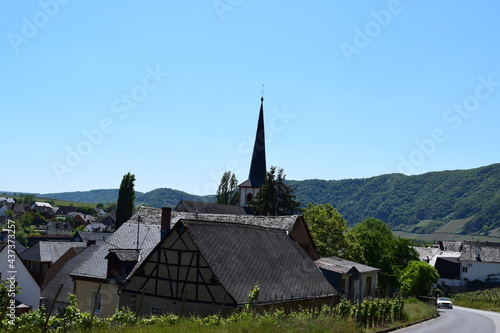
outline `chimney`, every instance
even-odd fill
[[[169,207],[162,207],[161,222],[161,239],[162,241],[167,234],[170,228],[171,214],[172,209]]]

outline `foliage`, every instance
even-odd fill
[[[417,313],[418,318],[408,312],[408,302],[403,302],[402,298],[365,300],[361,305],[342,300],[337,306],[333,307],[326,306],[313,308],[304,308],[298,311],[289,312],[279,308],[261,313],[249,311],[237,311],[227,317],[218,314],[202,317],[197,316],[183,317],[172,314],[137,318],[131,310],[125,308],[118,311],[112,317],[105,319],[96,317],[92,318],[89,313],[83,313],[78,309],[74,295],[70,295],[70,306],[57,314],[49,317],[47,329],[56,332],[118,332],[122,333],[141,332],[274,332],[340,332],[347,333],[362,332],[364,327],[390,326],[401,322],[401,318],[409,318],[413,320],[429,318],[435,315],[436,311],[433,306],[431,312],[427,311],[430,306],[421,302],[411,303],[411,311]],[[44,331],[46,317],[44,309],[39,309],[20,316],[15,319],[14,325],[9,325],[6,321],[2,322],[2,331],[9,332],[26,332],[35,333]]]
[[[230,171],[226,171],[223,175],[219,186],[217,191],[216,200],[216,204],[231,205],[238,205],[239,192],[238,191],[238,182],[236,178],[235,174]]]
[[[117,229],[132,216],[134,207],[135,193],[134,188],[135,176],[129,172],[125,175],[124,175],[120,186],[118,199],[117,204],[116,216],[115,229]]]
[[[404,269],[400,278],[401,284],[401,294],[404,296],[427,296],[433,284],[435,284],[439,278],[439,275],[436,269],[432,266],[422,261],[410,261],[405,269]]]
[[[395,237],[388,226],[381,220],[373,218],[369,218],[352,228],[349,232],[357,241],[362,250],[364,261],[360,261],[367,265],[381,269],[379,276],[379,285],[386,289],[391,288],[393,289],[399,286],[399,277],[401,270],[405,268],[407,263],[413,260],[418,260],[418,254],[409,246],[409,241]]]
[[[310,202],[314,204],[331,203],[352,226],[369,217],[373,217],[386,221],[391,230],[412,231],[413,227],[421,220],[435,220],[448,218],[459,219],[475,216],[465,226],[462,233],[485,232],[500,226],[500,163],[474,169],[449,171],[433,172],[420,175],[406,176],[401,174],[389,174],[363,179],[350,179],[330,181],[317,179],[300,181],[288,181],[288,184],[296,187],[297,199],[302,202]]]
[[[369,217],[373,217],[385,221],[392,230],[412,232],[432,232],[452,220],[469,218],[460,230],[464,234],[475,232],[485,234],[500,226],[500,163],[488,166],[474,169],[464,170],[433,172],[420,175],[406,176],[402,174],[389,174],[363,179],[325,180],[314,179],[299,181],[285,180],[285,184],[294,188],[297,201],[316,205],[330,203],[347,220],[350,227]],[[166,188],[162,188],[145,193],[136,192],[136,205],[143,204],[155,207],[174,206],[182,199],[206,202],[215,202],[215,195],[203,196],[196,196],[184,192]],[[75,201],[95,202],[116,202],[118,195],[118,189],[45,194],[40,196]],[[434,221],[424,227],[415,227],[422,220]]]
[[[285,175],[281,167],[276,174],[276,167],[272,166],[269,172],[266,173],[265,184],[260,187],[258,192],[249,203],[250,208],[254,211],[256,215],[272,216],[291,215],[297,213],[300,203],[294,199],[297,197],[293,194],[294,188],[285,184]]]
[[[248,309],[254,309],[258,299],[260,292],[260,286],[258,281],[257,283],[253,289],[249,292],[246,307]]]
[[[36,196],[33,194],[21,194],[15,198],[16,203],[21,204],[25,204],[29,205],[33,204],[36,200]]]
[[[334,256],[345,257],[348,244],[347,232],[348,232],[347,222],[345,220],[332,205],[328,204],[314,206],[310,202],[307,207],[308,208],[303,209],[303,216],[316,246],[318,253],[321,257],[327,257]]]
[[[78,212],[88,215],[94,215],[95,213],[94,208],[90,206],[81,206],[76,208],[75,211]]]
[[[473,291],[469,292],[465,292],[453,295],[452,299],[455,305],[465,306],[468,307],[485,310],[500,312],[500,288],[492,288],[490,289]]]

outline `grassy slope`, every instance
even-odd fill
[[[116,327],[110,330],[109,329],[94,330],[98,333],[111,332],[118,333],[154,333],[161,332],[170,333],[199,332],[206,333],[217,332],[271,332],[275,333],[302,332],[334,332],[349,333],[376,332],[382,329],[405,326],[410,323],[435,317],[437,314],[436,308],[425,303],[419,302],[413,299],[405,301],[404,312],[404,319],[386,326],[367,329],[360,328],[352,319],[342,319],[336,316],[330,315],[321,315],[311,316],[311,314],[306,312],[295,314],[291,316],[273,316],[255,317],[251,316],[232,322],[221,325],[215,324],[215,320],[211,323],[204,323],[199,320],[192,318],[186,318],[175,324],[164,323],[149,325],[138,325],[126,327]]]

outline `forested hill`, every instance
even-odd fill
[[[353,225],[369,217],[377,217],[390,225],[391,229],[396,230],[431,233],[451,220],[470,218],[461,231],[467,233],[482,231],[486,233],[500,226],[500,164],[494,164],[489,166],[466,170],[432,172],[420,175],[410,176],[399,174],[391,174],[362,179],[350,179],[334,181],[317,180],[289,181],[291,185],[296,186],[296,193],[299,201],[304,205],[310,202],[314,204],[325,203],[330,203]],[[425,226],[426,230],[418,230],[417,224],[423,220],[434,220]]]
[[[189,194],[185,192],[168,188],[159,188],[146,193],[136,192],[136,205],[146,205],[156,207],[162,207],[166,206],[174,208],[181,199],[194,201],[215,202],[215,195],[200,196]],[[98,190],[56,193],[39,194],[38,196],[63,200],[94,203],[112,203],[117,201],[119,189],[100,189]]]
[[[376,217],[387,223],[394,230],[431,233],[451,221],[465,219],[459,231],[463,233],[481,232],[485,234],[494,229],[500,227],[500,164],[467,170],[433,172],[420,175],[410,176],[399,174],[389,174],[364,179],[287,181],[296,188],[296,195],[304,207],[310,202],[314,204],[330,203],[348,220],[350,225],[356,224],[368,217]],[[174,207],[181,199],[198,201],[215,202],[215,196],[198,196],[167,188],[161,188],[145,193],[137,192],[136,204],[157,207],[167,206]],[[80,192],[58,193],[45,194],[42,196],[64,200],[100,203],[117,202],[118,189]]]

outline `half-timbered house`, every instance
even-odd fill
[[[120,293],[120,305],[129,307],[141,315],[170,312],[177,313],[194,313],[206,315],[220,312],[227,313],[245,305],[250,291],[257,285],[261,288],[256,306],[267,306],[274,303],[287,303],[297,305],[313,298],[318,302],[324,301],[333,302],[339,294],[323,276],[307,253],[282,229],[261,227],[250,224],[232,223],[186,219],[178,221],[175,225],[142,263],[132,271]]]

